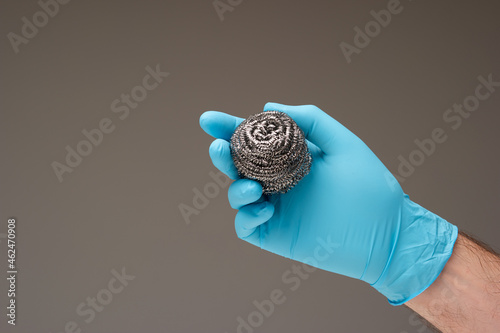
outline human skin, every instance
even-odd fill
[[[439,276],[424,292],[404,304],[409,307],[442,332],[479,332],[483,333],[500,332],[500,257],[487,247],[464,233],[460,233],[455,244],[453,253]]]

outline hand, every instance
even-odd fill
[[[277,110],[287,113],[304,132],[312,155],[312,164],[310,173],[300,181],[298,185],[285,194],[263,195],[261,185],[255,181],[247,179],[239,179],[230,154],[229,142],[231,135],[243,119],[215,111],[205,112],[200,118],[200,125],[209,134],[216,138],[209,150],[214,166],[235,180],[228,190],[229,205],[238,210],[235,220],[235,227],[238,237],[268,251],[333,272],[365,281],[373,286],[387,297],[392,304],[401,304],[421,293],[436,279],[450,256],[457,236],[457,228],[431,212],[412,202],[383,164],[363,142],[345,127],[318,108],[312,105],[290,106],[273,103],[267,103],[263,111]]]

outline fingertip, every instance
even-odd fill
[[[236,190],[241,197],[245,197],[245,196],[258,194],[260,196],[255,199],[256,200],[259,198],[262,193],[263,188],[261,184],[254,180],[250,179],[241,179],[235,184],[231,184],[233,185],[233,189]]]
[[[274,205],[267,201],[263,201],[265,202],[251,204],[243,207],[240,209],[236,216],[235,223],[235,227],[238,237],[243,238],[247,237],[252,234],[260,225],[268,221],[273,216],[274,212]]]
[[[225,174],[230,178],[234,180],[238,178],[238,173],[236,168],[233,162],[230,151],[230,144],[226,141],[222,139],[215,139],[211,144],[209,148],[209,154],[211,159],[213,163],[219,170]]]
[[[202,113],[199,119],[199,124],[202,129],[208,134],[209,134],[209,126],[208,126],[210,118],[213,114],[216,111],[206,111]]]
[[[201,115],[199,120],[200,126],[206,133],[216,138],[220,138],[229,141],[234,131],[237,127],[244,119],[221,112],[217,111],[206,111]]]
[[[281,111],[285,109],[288,106],[283,104],[272,102],[267,102],[264,107],[264,112],[267,111]]]
[[[209,153],[211,157],[221,157],[224,153],[225,151],[226,141],[222,139],[215,139],[210,145],[209,149]]]
[[[228,193],[228,199],[230,204],[233,209],[239,209],[243,206],[257,202],[258,200],[262,198],[262,193],[263,189],[261,184],[253,180],[247,179],[238,179],[229,186]]]

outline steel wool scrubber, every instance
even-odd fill
[[[240,177],[256,180],[262,185],[264,194],[285,193],[295,186],[301,179],[309,173],[312,160],[303,132],[290,116],[280,111],[267,111],[250,116],[237,127],[232,136],[230,142],[231,155]]]

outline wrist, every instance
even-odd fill
[[[500,287],[498,280],[500,276],[500,258],[492,250],[488,250],[486,246],[464,234],[460,233],[456,242],[453,253],[439,276],[432,285],[419,295],[406,303],[406,305],[444,332],[469,332],[473,331],[488,332],[497,332],[500,324],[500,312],[498,308],[499,301]]]

